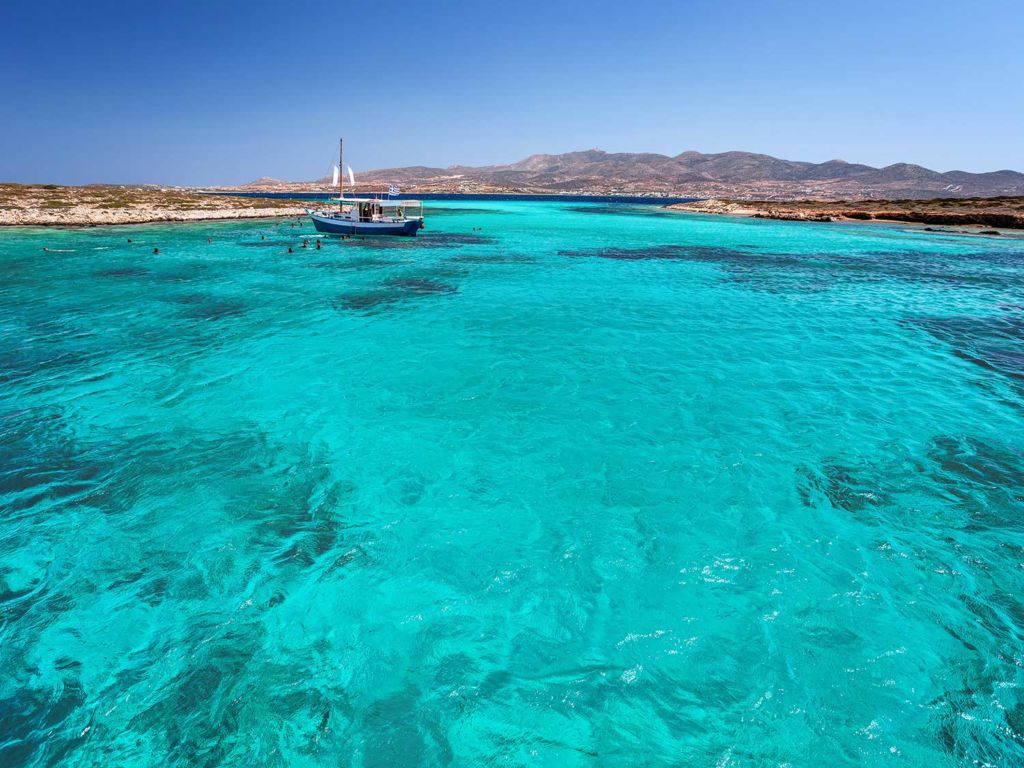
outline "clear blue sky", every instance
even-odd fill
[[[0,15],[0,180],[32,182],[241,183],[262,175],[303,180],[326,174],[340,134],[345,136],[350,163],[358,169],[414,164],[436,165],[505,163],[536,153],[588,149],[659,152],[748,150],[815,162],[835,158],[878,165],[907,160],[940,170],[1024,169],[1024,6],[1020,0],[819,2],[678,0],[674,2],[455,1],[274,2],[198,0],[129,3],[5,0]]]

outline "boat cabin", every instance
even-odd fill
[[[339,210],[333,217],[353,221],[368,223],[374,222],[381,223],[388,223],[422,219],[422,202],[415,200],[403,200],[384,198],[342,198],[331,202],[340,203]]]

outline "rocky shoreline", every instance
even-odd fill
[[[297,216],[305,214],[303,203],[295,200],[236,198],[206,195],[173,188],[119,187],[107,186],[65,187],[54,185],[29,185],[1,184],[0,189],[0,226],[89,226],[202,221]]]
[[[992,198],[961,198],[922,200],[803,201],[753,201],[726,199],[710,199],[689,203],[681,203],[664,206],[670,210],[693,213],[722,214],[781,220],[814,222],[859,221],[899,222],[949,227],[985,227],[983,234],[999,234],[998,229],[1024,230],[1024,197],[996,197]]]

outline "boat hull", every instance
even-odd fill
[[[415,236],[423,226],[422,219],[413,219],[396,222],[357,222],[338,219],[307,211],[317,231],[325,234],[371,236]]]

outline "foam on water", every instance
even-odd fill
[[[870,225],[801,224],[668,214],[635,206],[452,201],[415,241],[312,241],[309,225],[266,221],[0,233],[0,765],[831,765],[1009,765],[1024,762],[1024,242]]]

